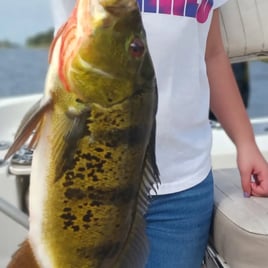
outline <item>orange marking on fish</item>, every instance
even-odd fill
[[[62,32],[60,33],[62,38],[62,41],[60,49],[59,58],[59,65],[58,74],[60,79],[64,86],[67,91],[70,91],[70,87],[66,76],[66,72],[69,66],[69,64],[68,64],[71,60],[74,54],[74,50],[78,50],[73,48],[78,47],[75,45],[76,37],[75,35],[77,26],[77,7],[75,7],[68,21],[65,25]],[[71,47],[72,49],[69,48]]]
[[[61,81],[64,87],[67,91],[71,91],[71,87],[68,81],[68,70],[70,67],[73,59],[78,53],[78,51],[82,42],[82,36],[79,35],[77,27],[78,16],[77,12],[78,10],[77,8],[79,0],[77,3],[70,17],[63,27],[61,27],[53,41],[51,45],[49,56],[49,62],[51,62],[53,50],[57,41],[61,36],[62,41],[60,49],[59,57],[58,74]],[[83,34],[85,33],[90,34],[91,30],[89,21],[86,19],[82,20],[83,24],[81,29],[80,29]],[[88,18],[90,13],[89,6],[87,0],[83,4],[83,13],[80,14],[84,18]]]
[[[55,46],[64,29],[66,24],[66,23],[62,26],[61,26],[56,35],[53,39],[50,46],[49,50],[48,59],[48,63],[51,64],[53,52],[54,52]]]

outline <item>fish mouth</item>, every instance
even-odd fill
[[[111,14],[118,16],[122,14],[123,13],[129,12],[135,9],[137,9],[137,6],[136,1],[120,0],[103,0],[99,2],[103,7],[106,10]]]
[[[83,16],[88,12],[93,20],[93,21],[98,22],[102,21],[103,19],[107,18],[107,15],[119,16],[125,13],[127,13],[138,8],[137,2],[135,1],[123,0],[80,0],[80,2],[78,5],[78,17]]]
[[[77,5],[75,9],[76,13],[75,16],[76,20],[81,23],[77,23],[77,28],[76,35],[82,37],[85,32],[90,33],[96,28],[101,26],[103,27],[107,27],[111,24],[113,24],[113,18],[117,18],[134,10],[138,10],[138,5],[136,1],[122,0],[81,0],[77,1]],[[88,20],[91,22],[89,27]]]

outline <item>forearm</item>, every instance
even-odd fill
[[[216,116],[219,121],[222,125],[224,129],[236,146],[239,148],[255,141],[254,134],[245,108],[235,79],[228,59],[224,51],[218,53],[212,57],[207,60],[207,69],[208,75],[211,91],[211,109]]]
[[[246,196],[254,195],[257,196],[268,196],[268,167],[267,163],[261,154],[256,144],[253,130],[246,111],[234,76],[228,58],[225,53],[220,34],[219,17],[217,9],[214,13],[207,41],[206,56],[207,73],[210,85],[211,99],[211,108],[227,133],[237,147],[237,162],[241,177],[241,182],[245,197]],[[252,175],[254,176],[255,182],[252,182]]]
[[[229,60],[225,52],[220,32],[219,17],[219,13],[217,9],[213,16],[207,42],[206,57],[207,74],[209,78],[211,102],[210,100],[211,109],[227,133],[238,149],[245,146],[247,144],[255,143],[254,134],[238,88]]]

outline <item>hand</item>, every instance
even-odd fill
[[[243,148],[238,149],[237,161],[240,174],[241,178],[241,182],[245,197],[255,196],[264,197],[268,197],[268,164],[259,150],[255,143],[243,147]]]

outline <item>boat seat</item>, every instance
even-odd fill
[[[219,255],[224,259],[231,268],[268,268],[268,198],[260,198],[256,197],[244,198],[240,182],[240,177],[238,169],[220,169],[214,171],[215,187],[215,203],[214,218],[211,231],[210,242]]]

